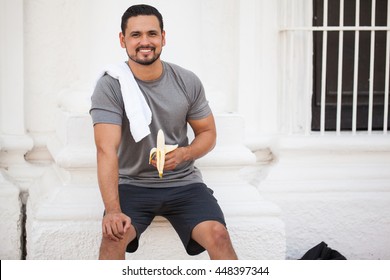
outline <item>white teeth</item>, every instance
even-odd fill
[[[160,179],[161,177],[162,179],[165,160],[165,154],[170,152],[174,150],[179,146],[177,145],[165,145],[165,139],[163,131],[161,129],[158,131],[157,138],[157,147],[151,149],[150,154],[149,161],[149,165],[152,159],[152,158],[156,157],[156,162],[157,168],[159,175]]]

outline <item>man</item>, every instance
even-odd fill
[[[99,259],[125,259],[125,253],[137,250],[140,236],[157,214],[168,219],[179,235],[188,254],[195,255],[207,250],[211,259],[236,259],[237,257],[231,243],[222,212],[210,189],[204,184],[199,170],[194,167],[194,161],[208,153],[214,147],[216,140],[216,130],[213,115],[207,102],[201,82],[193,73],[178,66],[161,60],[160,55],[165,44],[165,33],[161,14],[153,7],[146,5],[136,5],[129,8],[122,17],[121,32],[119,36],[121,46],[126,50],[129,59],[126,63],[133,75],[152,114],[149,126],[150,134],[137,141],[131,131],[137,125],[131,118],[127,109],[133,105],[125,104],[119,80],[107,75],[100,78],[92,96],[91,116],[93,120],[95,141],[97,149],[98,181],[105,209],[102,225],[103,234]],[[149,152],[156,144],[156,135],[160,128],[165,134],[165,143],[170,144],[178,144],[178,148],[165,155],[164,176],[160,178],[156,168],[156,158],[149,163]],[[187,135],[187,122],[194,131],[195,139],[189,145]]]

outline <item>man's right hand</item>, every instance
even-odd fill
[[[103,236],[110,239],[114,241],[118,241],[122,239],[123,239],[124,235],[130,227],[131,225],[131,218],[121,212],[115,212],[113,213],[106,213],[102,221],[102,226]]]

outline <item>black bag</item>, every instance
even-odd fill
[[[300,260],[346,260],[346,258],[337,251],[330,248],[328,246],[325,242],[321,242],[321,243],[312,248],[304,254]]]

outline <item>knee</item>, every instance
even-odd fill
[[[199,225],[194,236],[199,243],[207,250],[211,259],[232,259],[230,260],[237,259],[237,255],[236,255],[231,242],[229,234],[225,226],[219,222],[213,221],[209,221],[203,223]]]
[[[224,246],[225,245],[230,244],[230,237],[228,232],[226,228],[223,224],[217,223],[216,223],[212,226],[211,231],[211,237],[210,235],[212,245],[218,247]]]
[[[104,255],[111,256],[119,254],[120,255],[125,254],[127,243],[123,240],[118,241],[114,241],[106,237],[103,237],[101,242],[100,251],[100,255]]]
[[[124,254],[126,251],[127,246],[136,236],[135,231],[130,230],[127,234],[124,235],[124,238],[118,241],[115,241],[105,236],[102,237],[100,249],[100,254],[106,254],[110,255],[117,254]]]

